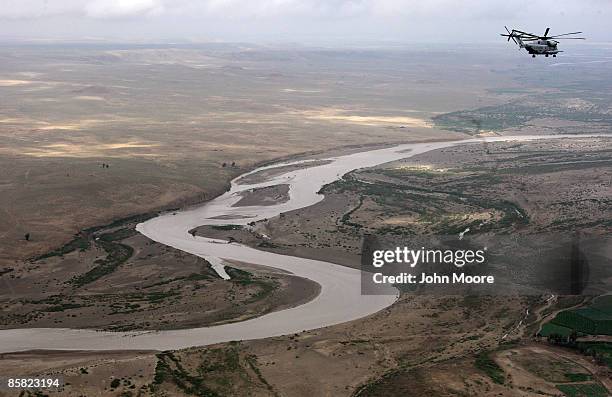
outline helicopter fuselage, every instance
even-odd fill
[[[528,52],[529,54],[536,55],[547,55],[545,56],[551,55],[555,56],[557,54],[562,51],[557,49],[557,43],[547,40],[537,40],[531,43],[523,43],[524,47]]]

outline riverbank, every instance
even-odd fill
[[[248,247],[193,236],[187,232],[202,224],[216,225],[239,224],[245,225],[250,222],[269,218],[288,211],[309,206],[320,201],[323,197],[317,194],[321,187],[330,183],[355,168],[368,167],[445,147],[456,145],[458,141],[451,142],[412,144],[362,152],[335,158],[332,164],[296,170],[258,185],[233,185],[231,190],[204,206],[186,211],[166,214],[138,225],[137,229],[149,237],[181,250],[204,258],[212,257],[251,263],[277,268],[311,280],[321,285],[321,292],[315,299],[301,306],[269,314],[239,323],[206,328],[196,328],[180,331],[163,331],[153,334],[92,333],[76,330],[23,330],[25,335],[1,331],[0,336],[5,347],[10,343],[10,349],[33,348],[37,345],[55,349],[65,347],[68,340],[80,341],[76,344],[71,343],[69,348],[115,349],[128,345],[132,348],[155,348],[168,349],[240,339],[253,339],[284,334],[346,322],[374,313],[394,303],[396,296],[367,296],[360,295],[358,270],[323,262],[294,257],[288,257],[256,250]],[[288,180],[291,185],[291,200],[274,206],[240,207],[232,205],[241,198],[235,193],[257,187],[272,186]],[[542,138],[550,139],[555,137],[520,136],[515,137],[491,138],[492,141],[523,141]],[[123,336],[131,336],[128,344]]]

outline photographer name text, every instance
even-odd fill
[[[494,276],[490,275],[467,275],[464,273],[454,273],[451,275],[442,275],[435,273],[428,274],[426,273],[422,273],[418,275],[407,273],[402,273],[395,275],[385,275],[381,273],[373,273],[373,279],[374,283],[379,284],[494,284],[495,280]]]

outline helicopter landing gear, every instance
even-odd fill
[[[549,57],[549,54],[545,54],[545,57]]]
[[[555,54],[553,54],[553,56],[555,59],[557,55]]]
[[[534,58],[537,56],[534,54],[531,56]]]

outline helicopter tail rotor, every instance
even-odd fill
[[[511,39],[513,40],[515,44],[519,45],[519,44],[515,38],[515,31],[513,28],[512,32],[506,27],[508,26],[504,26],[506,30],[508,33],[507,35],[503,34],[501,34],[501,36],[508,37],[508,43]]]
[[[515,29],[509,30],[507,26],[504,26],[508,34],[501,34],[501,36],[506,37],[508,37],[508,42],[512,39],[515,44],[519,47],[519,52],[523,47],[524,49],[524,44],[522,40],[522,35],[525,33]]]

